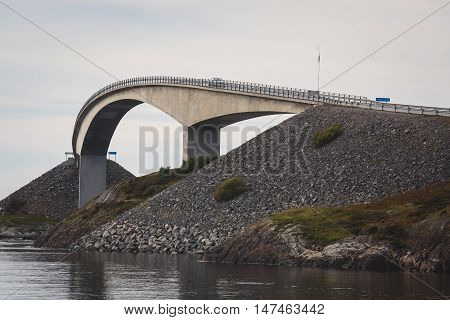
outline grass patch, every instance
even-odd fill
[[[231,177],[221,182],[213,194],[214,198],[218,201],[227,201],[235,198],[240,195],[244,192],[246,188],[245,182],[242,178],[234,176],[236,177]]]
[[[144,176],[129,180],[121,183],[118,188],[119,192],[123,194],[122,195],[125,201],[130,200],[143,200],[148,198],[158,193],[173,184],[181,178],[175,171],[168,168],[164,168],[164,170]]]
[[[323,209],[318,209],[310,207],[306,207],[304,208],[287,210],[273,215],[272,220],[280,227],[284,227],[288,225],[292,225],[301,224],[306,239],[313,243],[322,245],[334,242],[349,236],[352,234],[341,228],[337,228],[331,221],[323,220]]]
[[[383,198],[368,204],[326,208],[307,207],[292,209],[277,213],[271,216],[273,222],[280,228],[284,228],[289,225],[299,224],[304,233],[304,237],[312,243],[322,245],[326,245],[353,235],[371,235],[374,239],[388,241],[393,247],[400,248],[407,247],[413,241],[411,237],[412,231],[417,232],[417,224],[422,221],[450,216],[450,181],[428,187]]]
[[[55,223],[55,221],[42,215],[37,214],[19,213],[14,213],[10,214],[6,214],[0,215],[0,225],[4,226],[9,227],[28,226],[38,224],[51,224]]]
[[[313,139],[313,143],[316,148],[322,147],[323,146],[329,143],[339,136],[342,132],[342,128],[340,124],[334,124],[326,128],[318,131],[314,134]]]
[[[8,227],[30,227],[38,225],[45,225],[54,224],[57,222],[52,219],[40,214],[36,214],[28,213],[25,209],[26,204],[25,200],[16,198],[12,198],[7,201],[5,208],[5,211],[0,214],[0,226]]]

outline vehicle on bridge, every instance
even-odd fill
[[[211,78],[211,83],[213,87],[220,88],[224,88],[225,86],[225,80],[221,78],[213,78],[215,77]]]

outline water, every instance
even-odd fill
[[[199,263],[195,256],[180,256],[157,254],[95,253],[71,254],[66,252],[33,248],[30,241],[0,241],[0,299],[431,299],[442,298],[439,294],[426,286],[407,273],[395,272],[386,273],[347,271],[252,265],[239,265]],[[450,279],[449,275],[425,274],[414,274],[428,284],[447,296],[450,295]]]

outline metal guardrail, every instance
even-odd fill
[[[218,79],[203,79],[163,76],[155,76],[151,77],[141,77],[128,79],[119,81],[106,86],[96,92],[86,101],[77,118],[77,120],[90,103],[107,94],[121,89],[145,86],[150,85],[169,85],[208,88],[226,91],[240,92],[253,94],[267,96],[310,102],[319,104],[334,105],[350,107],[357,107],[371,109],[379,109],[387,111],[427,114],[450,116],[450,109],[446,108],[419,106],[376,102],[365,97],[352,95],[292,88],[236,81],[230,81]]]
[[[387,103],[383,103],[372,101],[367,105],[363,105],[360,107],[366,107],[369,109],[380,109],[383,111],[388,111],[399,112],[419,114],[425,115],[433,115],[450,116],[450,108],[432,107],[423,106],[409,105],[399,104]]]

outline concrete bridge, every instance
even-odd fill
[[[125,114],[134,107],[143,103],[148,103],[169,115],[183,125],[183,159],[203,155],[220,155],[220,129],[233,123],[261,116],[277,114],[297,114],[317,105],[337,105],[353,107],[380,108],[393,108],[397,111],[401,111],[438,114],[448,113],[448,109],[444,109],[390,104],[381,104],[370,100],[365,97],[297,89],[218,79],[201,79],[170,77],[145,77],[123,80],[104,87],[89,98],[77,116],[72,139],[73,151],[79,167],[79,206],[83,205],[106,189],[106,155],[111,139],[118,124]]]

